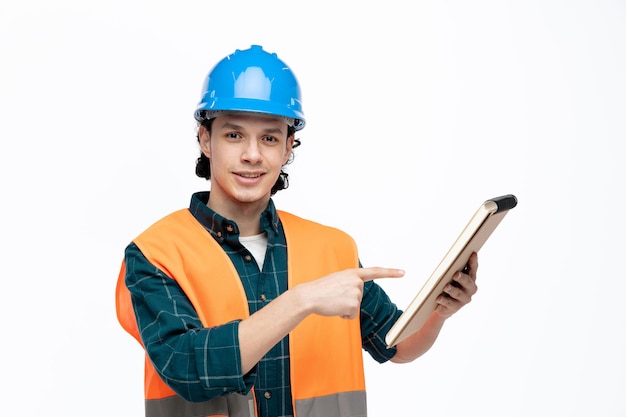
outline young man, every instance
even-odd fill
[[[117,313],[122,326],[140,342],[146,351],[145,395],[146,416],[255,416],[262,417],[313,416],[327,417],[366,416],[366,405],[362,350],[366,350],[376,361],[409,362],[426,352],[434,343],[446,319],[468,302],[476,291],[477,256],[473,254],[466,273],[458,272],[438,300],[438,306],[423,329],[389,349],[383,339],[401,313],[374,279],[404,276],[404,272],[394,268],[361,267],[353,239],[343,232],[276,209],[271,196],[289,185],[283,167],[291,161],[292,151],[299,143],[294,134],[305,125],[298,82],[288,65],[259,46],[238,50],[219,62],[208,75],[196,114],[201,155],[197,162],[196,174],[210,180],[210,191],[193,194],[190,206],[164,217],[133,240],[126,249],[117,285]]]

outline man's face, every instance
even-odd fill
[[[283,165],[287,163],[290,156],[294,140],[293,136],[288,138],[287,133],[288,126],[283,119],[249,113],[220,113],[212,123],[211,134],[202,128],[200,139],[201,150],[211,160],[211,192],[209,204],[213,209],[225,215],[237,206],[261,205],[265,208],[271,195],[271,190],[277,179]]]

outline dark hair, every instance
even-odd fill
[[[210,159],[203,154],[205,153],[201,152],[199,158],[197,158],[195,172],[198,177],[210,180],[211,176],[210,165]],[[282,169],[274,185],[271,190],[271,195],[272,195],[281,190],[288,188],[289,185],[288,174]],[[211,134],[211,127],[214,119],[205,120],[200,124]],[[293,148],[300,146],[300,140],[296,138],[293,145],[292,152],[288,160],[287,164],[290,164],[294,158]],[[295,128],[291,126],[288,126],[287,138],[288,137],[295,135]],[[199,142],[199,133],[197,136]]]

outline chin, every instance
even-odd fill
[[[266,193],[239,193],[233,198],[237,201],[242,204],[251,204],[268,201],[271,193],[269,191]]]

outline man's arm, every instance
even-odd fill
[[[285,336],[310,314],[318,314],[324,316],[339,316],[346,319],[352,319],[358,316],[362,299],[364,283],[374,279],[388,277],[402,277],[405,272],[396,269],[372,267],[370,268],[357,268],[340,271],[312,281],[298,285],[282,294],[266,306],[241,322],[239,326],[239,338],[242,366],[244,372],[254,367],[267,351]]]
[[[478,267],[477,253],[473,253],[469,260],[466,273],[459,271],[454,275],[453,282],[447,285],[444,289],[444,294],[440,295],[437,300],[438,305],[422,328],[398,344],[396,354],[390,361],[397,363],[405,363],[410,362],[427,352],[434,344],[446,320],[464,306],[470,302],[472,297],[477,292],[476,279],[476,275]]]
[[[242,373],[238,339],[238,330],[239,322],[235,321],[211,328],[204,327],[193,306],[176,281],[172,279],[149,262],[135,245],[131,244],[126,250],[125,256],[126,266],[126,284],[131,293],[134,311],[142,341],[148,355],[156,370],[165,382],[182,397],[189,401],[206,401],[228,392],[247,393],[252,387],[256,374],[248,371]]]

